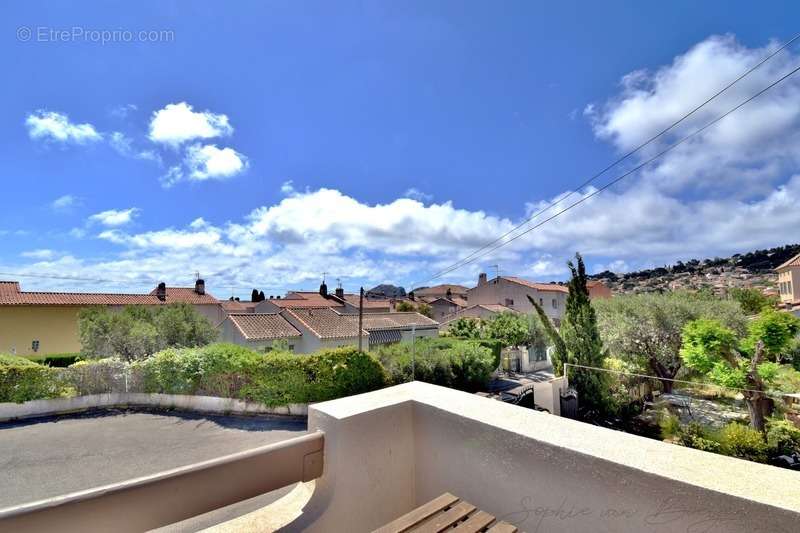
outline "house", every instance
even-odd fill
[[[474,304],[459,310],[452,314],[443,317],[441,323],[445,325],[463,317],[485,320],[489,319],[503,312],[517,312],[516,310],[499,304]]]
[[[438,298],[446,298],[451,299],[455,297],[463,299],[467,299],[468,288],[460,285],[448,284],[435,285],[437,286],[419,288],[412,291],[415,297],[424,300],[429,299],[434,300]]]
[[[798,254],[776,268],[778,276],[778,284],[780,300],[782,306],[796,315],[800,317],[800,254]]]
[[[259,351],[268,351],[276,341],[285,341],[286,345],[290,351],[295,351],[297,342],[301,339],[302,333],[289,322],[279,313],[246,313],[230,313],[220,327],[222,340],[247,347]]]
[[[546,314],[553,322],[556,327],[560,327],[560,322],[563,316],[568,290],[566,286],[553,283],[537,283],[516,277],[500,276],[488,281],[485,273],[480,273],[477,286],[468,290],[467,300],[470,305],[500,305],[515,311],[525,313],[535,312],[527,297],[529,296],[541,306]]]
[[[457,297],[448,298],[444,297],[439,297],[427,302],[431,307],[433,319],[440,322],[444,321],[446,317],[450,316],[467,307],[467,303],[464,299]]]
[[[596,280],[587,280],[587,287],[589,294],[590,299],[595,299],[612,298],[612,292],[610,288],[605,285],[602,281]]]
[[[415,312],[404,312],[364,313],[360,332],[358,314],[344,313],[334,307],[285,307],[277,313],[233,313],[222,323],[222,335],[224,340],[262,351],[270,350],[276,341],[285,341],[290,350],[300,354],[311,353],[321,349],[345,346],[358,346],[360,337],[363,349],[367,350],[376,345],[410,341],[414,338],[438,336],[439,323]]]
[[[99,306],[117,310],[129,305],[143,305],[154,306],[177,302],[189,303],[201,314],[205,316],[217,327],[224,319],[226,314],[219,301],[206,292],[203,280],[198,280],[194,288],[168,287],[162,282],[148,294],[53,292],[22,291],[17,281],[0,281],[0,353],[11,353],[21,355],[71,353],[80,352],[78,328],[78,313],[82,308]]]

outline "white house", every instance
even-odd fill
[[[535,310],[526,296],[530,296],[540,305],[556,327],[560,327],[560,322],[563,317],[568,290],[566,286],[553,283],[538,283],[515,277],[500,276],[488,281],[485,273],[480,273],[477,286],[468,290],[467,302],[471,305],[501,305],[512,310],[524,313],[529,313]]]

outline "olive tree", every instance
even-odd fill
[[[675,292],[621,295],[593,302],[598,314],[598,326],[605,345],[613,356],[632,364],[644,372],[651,372],[661,380],[664,392],[672,392],[674,379],[684,363],[680,355],[683,328],[688,322],[700,318],[715,318],[738,334],[743,334],[746,329],[746,320],[739,304],[733,300],[722,300],[709,294],[679,291]]]

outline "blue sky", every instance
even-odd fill
[[[715,92],[794,34],[799,9],[788,2],[735,10],[722,2],[654,4],[613,3],[455,2],[80,2],[25,2],[5,2],[0,10],[0,63],[6,76],[0,87],[0,152],[5,203],[0,213],[0,272],[97,278],[111,281],[87,282],[16,276],[25,288],[143,291],[159,280],[189,285],[198,270],[216,296],[247,295],[253,285],[277,294],[288,288],[313,288],[324,270],[353,290],[360,284],[428,282],[428,277],[498,236]],[[566,259],[582,250],[592,269],[628,270],[687,258],[720,255],[798,241],[800,80],[793,78],[664,160],[499,251],[436,281],[471,282],[479,272],[499,263],[502,272],[538,279],[564,279]],[[684,126],[688,133],[800,63],[799,45],[779,55]],[[165,36],[139,38],[139,31],[166,32]],[[105,29],[116,42],[97,42]]]

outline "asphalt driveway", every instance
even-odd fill
[[[306,431],[306,420],[275,417],[250,417],[203,415],[169,412],[150,412],[119,410],[105,410],[90,413],[0,424],[0,508],[125,480],[245,450],[302,434]],[[193,531],[262,506],[285,493],[288,489],[281,490],[186,522],[172,530]]]

